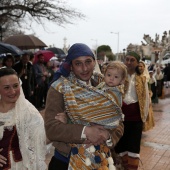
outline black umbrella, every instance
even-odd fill
[[[48,51],[52,51],[55,55],[56,54],[57,57],[60,58],[65,58],[66,56],[66,55],[62,49],[56,47],[52,47],[47,49]]]
[[[22,55],[23,53],[24,52],[17,47],[13,45],[8,44],[0,42],[0,54],[9,53],[11,53],[13,55]]]

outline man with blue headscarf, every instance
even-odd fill
[[[98,101],[103,97],[104,100],[100,102],[99,106],[102,107],[102,102],[104,101],[107,107],[101,108],[100,112],[105,112],[107,108],[111,107],[111,103],[108,98],[106,98],[100,94],[96,93],[94,87],[98,85],[102,80],[102,76],[94,77],[93,72],[95,65],[95,60],[94,55],[88,46],[81,43],[77,43],[72,45],[68,52],[65,62],[61,65],[59,70],[55,73],[53,81],[50,88],[48,92],[46,105],[45,112],[45,122],[46,134],[49,139],[53,144],[55,148],[55,153],[51,160],[49,166],[49,170],[67,170],[68,167],[74,170],[79,166],[79,169],[83,168],[84,170],[89,169],[94,169],[101,166],[101,161],[95,162],[92,161],[97,158],[89,158],[85,152],[87,151],[82,152],[82,144],[88,144],[98,146],[104,146],[106,148],[105,151],[107,156],[111,156],[109,150],[107,146],[108,145],[113,147],[119,140],[123,133],[123,126],[121,125],[117,127],[114,131],[106,129],[102,126],[96,125],[95,124],[91,125],[86,121],[81,121],[79,117],[86,116],[93,117],[96,110],[99,112],[97,105]],[[68,122],[69,123],[65,124],[55,119],[55,115],[65,112],[68,117]],[[83,161],[79,159],[79,155],[80,149],[82,155],[86,156]],[[102,148],[98,147],[97,153],[102,153],[101,149]],[[89,161],[93,159],[91,162]]]

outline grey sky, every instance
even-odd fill
[[[53,24],[46,24],[48,31],[44,31],[41,27],[36,25],[34,29],[37,36],[48,45],[53,45],[53,43],[56,47],[63,48],[63,38],[66,37],[67,39],[67,45],[71,45],[78,42],[84,43],[88,45],[92,48],[94,48],[98,45],[109,45],[112,49],[114,53],[117,52],[117,48],[118,34],[112,34],[109,32],[119,32],[119,52],[126,48],[129,43],[137,44],[141,44],[141,41],[143,41],[143,34],[149,34],[154,40],[156,32],[161,37],[164,31],[170,31],[170,0],[67,0],[68,4],[72,7],[77,9],[88,17],[84,20],[77,19],[74,25],[65,25],[65,28],[63,28]]]

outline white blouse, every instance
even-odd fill
[[[137,93],[136,94],[135,79],[135,73],[130,76],[129,74],[128,77],[129,84],[127,92],[125,94],[125,98],[124,96],[123,102],[127,104],[130,104],[138,102]]]

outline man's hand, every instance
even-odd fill
[[[110,136],[109,132],[105,129],[103,130],[101,130],[101,134],[100,134],[104,139],[106,142],[110,137]]]
[[[58,113],[55,117],[55,119],[60,121],[65,124],[67,123],[67,116],[64,112],[62,113]]]
[[[48,72],[46,71],[44,72],[43,73],[44,76],[48,76]]]
[[[95,125],[91,126],[87,126],[84,131],[84,132],[86,136],[88,141],[89,140],[93,145],[97,145],[104,144],[109,137],[109,132],[102,126],[98,125]]]

